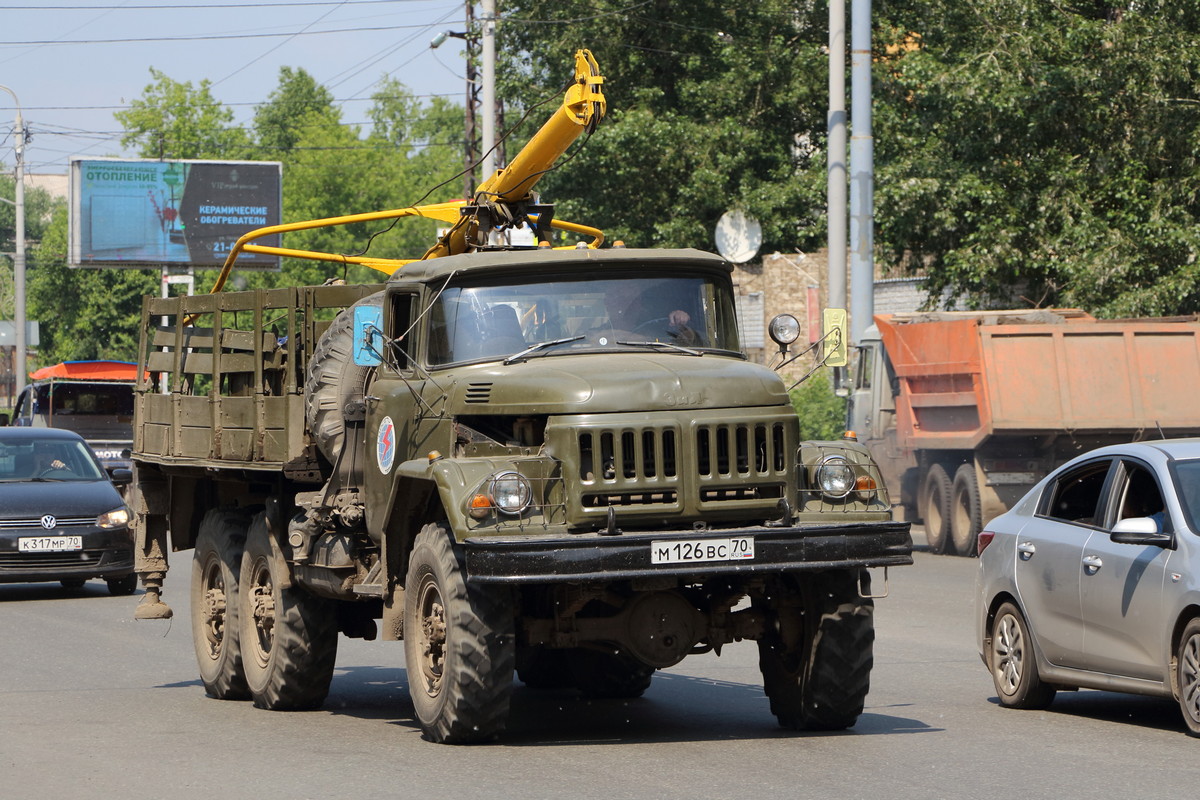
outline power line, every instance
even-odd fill
[[[173,37],[147,37],[75,40],[50,40],[0,41],[0,46],[34,46],[97,44],[117,44],[205,41],[269,38],[351,33],[374,32],[428,28],[430,23],[388,26],[367,26],[355,28],[335,29],[316,31],[299,31],[271,33],[223,34]]]
[[[297,36],[307,33],[310,29],[340,8],[345,5],[346,0],[340,2],[326,10],[323,14],[296,33],[271,47],[261,54],[212,84],[216,86],[233,77],[271,53],[284,46]]]
[[[131,104],[121,105],[72,105],[50,106],[34,106],[22,105],[23,112],[36,111],[69,111],[124,110],[131,108]],[[446,93],[411,94],[412,99],[422,99],[442,97],[460,97],[462,92],[446,92]],[[229,107],[256,107],[266,105],[270,101],[247,101],[243,102],[230,102],[220,104]],[[351,97],[342,99],[333,99],[332,103],[365,102],[371,98]],[[0,103],[0,110],[5,110],[10,107]]]
[[[307,0],[298,2],[258,3],[180,4],[137,4],[114,6],[82,5],[0,5],[0,10],[34,10],[38,11],[49,10],[98,10],[113,11],[136,10],[202,10],[228,8],[233,9],[320,6],[338,5],[345,0]],[[375,4],[410,2],[419,2],[424,0],[353,0],[356,6]]]

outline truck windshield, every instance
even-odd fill
[[[494,282],[447,287],[436,299],[430,313],[431,332],[429,362],[434,365],[507,357],[536,344],[569,338],[573,340],[538,352],[546,354],[579,350],[638,349],[638,343],[659,343],[697,350],[740,351],[731,288],[710,277],[683,277],[617,271],[605,278],[557,278],[523,282]]]

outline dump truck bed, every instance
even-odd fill
[[[1200,322],[1193,320],[1143,320],[1099,321],[1085,315],[1066,316],[1055,324],[1022,322],[1020,317],[978,314],[924,321],[888,315],[875,318],[900,385],[896,410],[898,435],[915,448],[973,448],[996,434],[1036,434],[1052,430],[1086,433],[1127,431],[1132,437],[1142,430],[1180,432],[1200,430]]]

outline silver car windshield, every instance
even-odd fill
[[[536,345],[566,340],[552,347],[542,346],[532,351],[539,357],[580,350],[645,350],[645,343],[657,343],[695,350],[740,351],[731,289],[708,277],[676,277],[645,272],[615,272],[602,278],[558,278],[548,280],[451,286],[439,294],[431,309],[429,363],[435,365],[512,356]]]

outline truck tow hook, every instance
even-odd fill
[[[621,535],[622,531],[616,526],[616,517],[615,508],[610,506],[607,512],[607,525],[606,529],[600,531],[600,534],[607,536]]]

